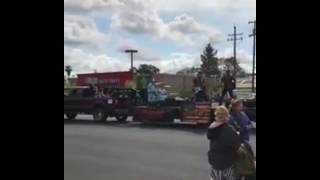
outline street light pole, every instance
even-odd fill
[[[252,21],[249,21],[249,24],[253,23],[254,24],[253,33],[248,36],[251,37],[253,36],[253,60],[252,75],[252,92],[254,92],[255,84],[254,86],[255,78],[255,58],[256,54],[255,56],[256,52],[256,20]]]
[[[137,50],[129,49],[124,51],[126,52],[124,53],[130,53],[131,55],[131,71],[133,71],[133,53],[138,53],[138,51]]]

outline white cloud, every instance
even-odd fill
[[[238,61],[240,66],[246,70],[247,72],[251,72],[252,70],[252,61],[253,57],[251,53],[250,53],[244,49],[237,49],[237,61]],[[233,57],[233,48],[229,47],[230,48],[226,48],[224,51],[218,52],[217,56],[220,57],[225,57],[225,58],[229,57]]]
[[[76,48],[65,47],[64,66],[69,65],[73,66],[73,74],[86,73],[94,72],[96,70],[100,72],[125,71],[129,69],[130,64],[126,60],[126,63],[118,59],[110,57],[106,54],[100,54],[96,55],[91,53],[86,52],[80,49]],[[183,68],[190,67],[194,65],[199,65],[200,61],[197,57],[197,55],[188,54],[184,53],[172,53],[169,58],[159,61],[153,61],[151,62],[148,60],[135,61],[135,66],[137,67],[141,64],[152,64],[159,68],[162,73],[175,73]]]
[[[64,66],[69,65],[73,66],[74,74],[81,73],[88,73],[93,72],[96,70],[99,72],[104,72],[117,71],[128,70],[129,68],[129,64],[126,64],[122,62],[118,59],[113,58],[105,54],[93,55],[95,54],[88,53],[80,49],[67,47],[64,47],[65,54],[64,55]]]
[[[142,4],[140,6],[136,5],[138,7],[134,8],[127,6],[127,10],[118,12],[113,16],[112,17],[112,26],[115,27],[120,28],[129,32],[134,33],[159,34],[158,33],[159,30],[163,24],[162,20],[160,19],[155,11],[153,11],[146,6]],[[132,4],[134,3],[129,3]]]
[[[65,15],[64,18],[64,44],[67,45],[87,45],[99,47],[100,46],[106,41],[106,35],[100,32],[99,31],[96,26],[95,22],[91,18],[83,17],[84,16]]]
[[[105,54],[95,55],[91,53],[87,53],[82,46],[87,45],[98,47],[106,42],[106,35],[98,30],[92,17],[99,16],[108,17],[111,21],[111,27],[110,31],[116,31],[118,36],[124,31],[134,34],[146,34],[157,39],[174,41],[179,45],[189,45],[189,47],[184,47],[184,51],[188,48],[194,48],[189,51],[196,54],[174,53],[167,58],[163,58],[167,55],[159,55],[153,52],[151,48],[139,46],[136,42],[128,40],[118,44],[113,41],[110,47],[120,50],[127,48],[138,48],[140,52],[134,56],[141,62],[136,62],[134,66],[144,63],[150,64],[151,62],[160,68],[162,72],[168,72],[172,73],[185,67],[201,64],[199,56],[202,51],[205,44],[209,42],[219,42],[225,39],[221,34],[221,32],[213,27],[204,24],[184,12],[191,13],[195,11],[200,12],[204,9],[209,9],[216,12],[220,11],[235,17],[247,20],[247,18],[255,14],[256,0],[170,0],[169,2],[166,0],[65,0],[65,46],[72,45],[81,45],[82,49],[65,47],[65,65],[73,65],[75,70],[77,69],[83,72],[90,72],[96,69],[99,71],[111,71],[126,70],[129,68],[129,64]],[[244,50],[239,49],[237,54],[240,61],[240,65],[247,69],[251,69],[252,56]],[[160,17],[160,13],[166,13],[166,11],[174,11],[177,16],[166,22]],[[233,55],[232,47],[218,52],[218,56],[228,57]],[[197,46],[201,47],[198,52],[193,51]],[[158,59],[162,61],[151,61]]]
[[[170,0],[170,3],[166,0],[154,0],[152,1],[155,7],[161,11],[168,11],[179,12],[183,10],[185,11],[189,10],[202,9],[211,9],[217,11],[227,9],[233,9],[249,11],[255,11],[256,5],[256,0]]]
[[[94,72],[95,69],[99,72],[122,71],[128,70],[130,65],[127,61],[122,61],[119,59],[113,58],[105,54],[100,54],[96,55],[91,53],[88,53],[80,49],[74,48],[65,47],[65,52],[64,65],[70,65],[73,67],[74,73],[87,73]],[[142,59],[134,62],[135,67],[137,67],[141,64],[152,64],[159,68],[162,73],[170,73],[174,74],[178,71],[184,68],[194,66],[198,67],[202,64],[198,53],[192,54],[177,52],[175,52],[170,54],[169,58],[164,58],[159,61],[151,61],[148,59]],[[240,65],[248,72],[252,72],[252,56],[244,50],[240,49],[238,52],[238,60],[240,61]],[[232,56],[232,48],[228,48],[221,53],[219,53],[218,57],[228,57]]]
[[[246,22],[255,18],[256,16],[256,0],[169,0],[171,1],[163,0],[154,0],[153,2],[155,7],[161,14],[172,13],[183,13],[188,12],[193,13],[200,14],[204,12],[207,13],[208,19],[217,19],[222,18],[228,23]],[[217,16],[213,18],[210,14],[211,12]]]
[[[128,0],[130,1],[125,1],[125,5],[123,9],[118,11],[112,16],[111,21],[112,19],[111,27],[116,28],[135,34],[147,34],[159,39],[169,40],[173,41],[182,42],[189,44],[191,43],[191,39],[187,35],[187,34],[170,28],[159,16],[158,12],[154,8],[150,2],[146,1],[146,2],[134,0]]]
[[[161,72],[174,73],[184,68],[189,67],[189,68],[193,66],[200,67],[201,64],[200,53],[189,54],[185,53],[180,53],[174,52],[176,53],[171,53],[170,57],[166,60],[160,62],[156,64],[160,67]],[[237,52],[237,58],[241,67],[245,69],[245,71],[250,72],[252,71],[252,54],[243,49],[238,49]],[[232,57],[233,55],[233,48],[227,48],[220,52],[220,50],[217,55],[220,58],[225,57],[223,58]]]
[[[201,33],[205,31],[209,31],[210,28],[204,25],[202,25],[195,21],[194,18],[193,18],[186,14],[182,14],[174,18],[174,21],[170,22],[168,25],[170,30],[182,32],[187,33]]]
[[[131,33],[139,34],[143,33],[147,34],[152,35],[160,39],[169,40],[177,42],[183,45],[193,45],[192,34],[197,34],[209,41],[214,42],[218,42],[221,34],[218,30],[215,29],[200,23],[190,16],[186,14],[180,15],[174,18],[174,20],[168,23],[164,23],[162,19],[158,15],[155,11],[150,11],[149,9],[146,11],[143,10],[139,12],[131,11],[126,11],[118,14],[112,17],[112,27],[116,27]]]
[[[168,3],[168,0],[64,0],[64,10],[67,12],[74,13],[103,14],[109,14],[122,8],[126,6],[130,6],[135,9],[136,9],[146,4],[151,8],[161,11],[172,11],[179,12],[183,10],[185,11],[195,9],[206,9],[204,8],[215,10],[219,10],[223,9],[232,8],[240,10],[242,9],[248,11],[248,10],[255,11],[256,4],[256,0],[170,0]]]
[[[74,13],[94,15],[101,15],[109,17],[111,20],[111,27],[129,32],[135,34],[147,34],[156,38],[178,42],[178,44],[187,45],[192,45],[193,43],[192,36],[189,34],[201,34],[201,37],[205,36],[206,39],[210,39],[211,41],[215,41],[219,35],[217,30],[209,27],[198,22],[189,15],[183,14],[176,17],[170,23],[165,23],[159,15],[156,1],[146,0],[67,0],[65,3],[65,11],[67,14]]]
[[[162,63],[163,69],[168,73],[175,73],[178,71],[187,67],[189,67],[193,66],[197,64],[197,60],[195,55],[188,54],[182,53],[176,54],[178,53],[172,53],[170,59]]]
[[[116,11],[123,6],[123,4],[122,0],[64,0],[64,11],[68,13],[76,14],[101,15],[110,15],[114,12]]]
[[[167,58],[161,61],[152,62],[152,64],[159,68],[161,73],[170,73],[174,74],[178,71],[184,68],[189,67],[196,65],[197,67],[200,63],[200,61],[201,60],[197,59],[197,55],[184,53],[180,53],[176,52],[177,53],[171,53],[171,55]],[[148,63],[146,62],[140,62],[143,63]]]
[[[175,17],[173,21],[169,22],[168,26],[171,32],[172,31],[176,31],[185,34],[198,34],[202,35],[202,38],[210,42],[219,42],[221,39],[222,33],[219,31],[213,28],[206,25],[202,24],[198,22],[192,17],[185,13]]]
[[[116,44],[117,50],[122,53],[124,53],[125,50],[130,49],[134,49],[138,50],[138,53],[134,54],[134,57],[135,61],[147,61],[150,63],[153,61],[158,61],[162,59],[160,55],[150,48],[148,47],[142,46],[130,39],[122,39],[120,38]]]

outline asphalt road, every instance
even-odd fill
[[[122,124],[112,121],[105,123],[98,123],[91,120],[84,120],[72,121],[64,120],[64,179],[69,180],[152,180],[205,180],[209,179],[209,172],[210,168],[207,162],[206,153],[208,149],[208,142],[205,136],[205,129],[189,125],[177,124],[179,125],[155,125],[135,123]],[[252,135],[252,146],[255,151],[255,135]],[[88,119],[88,116],[83,116],[82,119]]]

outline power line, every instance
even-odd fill
[[[240,40],[244,40],[243,39],[241,36],[244,34],[242,33],[237,33],[237,29],[235,25],[234,28],[234,33],[232,34],[227,35],[232,38],[228,38],[227,41],[233,41],[234,43],[234,65],[233,63],[234,69],[234,77],[236,76],[237,72],[237,65],[236,50],[237,43],[236,42]]]

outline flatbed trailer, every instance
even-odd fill
[[[213,120],[214,110],[216,109],[212,108],[212,104],[208,102],[198,102],[200,103],[195,103],[195,107],[192,109],[182,110],[181,117],[181,121],[185,122],[189,122],[199,124],[208,124],[212,122]]]
[[[183,122],[197,124],[208,124],[214,121],[214,113],[215,107],[211,103],[207,102],[198,102],[196,103],[186,102],[178,106],[163,106],[161,107],[144,105],[146,106],[137,106],[135,109],[133,120],[143,122],[163,122],[167,123],[170,122],[174,123],[176,118]]]

